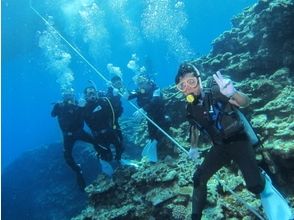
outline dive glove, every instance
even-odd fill
[[[216,74],[213,74],[213,77],[216,82],[220,88],[220,92],[227,97],[230,98],[236,93],[236,89],[235,89],[233,84],[231,80],[223,78],[222,73],[221,75],[220,71],[217,71]]]
[[[120,92],[117,88],[113,88],[113,96],[118,96]]]

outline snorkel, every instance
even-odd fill
[[[97,87],[94,81],[92,80],[88,80],[88,84],[89,82],[93,88],[97,91]]]

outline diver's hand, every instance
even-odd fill
[[[128,91],[124,91],[122,92],[122,96],[124,99],[128,99],[129,97],[129,92]]]
[[[147,114],[146,113],[143,108],[141,108],[139,109],[133,113],[133,117],[135,121],[140,122],[143,120],[144,116],[143,114]]]
[[[161,93],[160,89],[159,88],[157,89],[153,92],[153,97],[160,97]]]
[[[110,81],[106,81],[106,87],[112,87],[112,82]]]
[[[191,147],[189,151],[189,158],[195,161],[199,158],[199,152],[197,148],[193,148]]]
[[[113,96],[118,96],[120,92],[117,88],[113,88]]]
[[[213,77],[216,82],[219,86],[220,88],[220,92],[227,97],[230,98],[236,93],[236,90],[233,85],[232,81],[229,79],[224,79],[220,72],[221,71],[217,71],[216,74],[213,74]]]

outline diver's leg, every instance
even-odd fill
[[[264,186],[264,180],[260,174],[260,170],[257,164],[257,162],[255,158],[255,154],[254,150],[248,141],[244,140],[240,140],[242,141],[235,141],[229,144],[228,146],[231,157],[237,164],[242,173],[245,180],[247,189],[253,193],[258,194],[263,190]]]
[[[111,161],[113,158],[113,156],[111,150],[109,146],[109,143],[105,140],[107,140],[105,134],[101,134],[98,132],[93,132],[94,140],[94,147],[99,157],[103,160],[107,161]]]
[[[101,156],[101,153],[103,150],[98,143],[99,138],[97,136],[96,139],[92,135],[88,133],[83,129],[79,132],[79,137],[78,139],[88,143],[92,144],[97,154],[97,157]]]
[[[192,220],[200,220],[202,215],[202,212],[204,208],[206,203],[207,193],[207,183],[210,178],[214,174],[223,166],[229,161],[229,159],[224,153],[222,149],[222,146],[213,146],[210,150],[205,157],[203,162],[194,174],[193,179],[194,185],[192,199]]]
[[[121,160],[121,156],[123,152],[124,148],[123,150],[123,146],[121,140],[116,131],[114,131],[113,134],[113,138],[112,140],[114,141],[112,141],[115,147],[116,152],[115,159],[115,160],[119,161]]]
[[[232,146],[232,152],[234,152],[232,156],[237,163],[244,177],[248,190],[255,194],[260,195],[263,208],[266,215],[269,220],[277,220],[275,219],[287,220],[291,218],[291,210],[287,202],[279,192],[274,188],[268,175],[263,171],[263,172],[258,168],[257,163],[255,159],[255,155],[254,151],[252,147],[248,142],[241,141]]]
[[[72,136],[64,135],[64,157],[66,162],[72,169],[76,173],[77,177],[77,182],[81,190],[85,190],[84,189],[86,185],[84,179],[82,175],[82,171],[80,165],[76,164],[76,163],[73,158],[72,153],[73,147],[76,139]]]
[[[82,140],[83,141],[94,145],[95,143],[94,137],[92,135],[88,133],[83,129],[82,129],[78,132],[78,136],[77,138],[78,140]]]
[[[148,131],[149,137],[151,140],[155,140],[154,139],[158,141],[157,129],[152,123],[148,121],[147,125],[148,127]]]
[[[156,136],[157,131],[156,131],[157,129],[149,120],[147,124],[148,128],[149,139],[147,143],[143,149],[142,154],[141,152],[142,157],[146,157],[147,160],[151,162],[157,162],[158,160],[158,145],[157,147],[159,140],[157,134]]]
[[[101,171],[105,174],[109,176],[112,176],[113,172],[114,172],[112,167],[110,163],[107,161],[111,161],[112,159],[112,153],[110,147],[109,149],[109,144],[105,142],[105,135],[103,135],[97,132],[93,132],[93,134],[95,142],[94,147],[97,153],[97,156],[99,160]]]
[[[75,141],[76,140],[72,137],[74,136],[64,135],[64,158],[66,162],[71,169],[76,172],[80,172],[81,170],[80,166],[76,164],[76,163],[73,158],[72,153],[73,148]]]

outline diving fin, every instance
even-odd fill
[[[114,172],[112,167],[110,163],[104,160],[100,159],[99,162],[100,160],[100,164],[102,172],[107,175],[111,177],[112,176]]]
[[[137,161],[134,160],[122,159],[120,161],[122,165],[133,166],[137,168],[139,166]]]
[[[269,220],[287,220],[292,219],[291,209],[288,204],[286,200],[277,190],[272,184],[272,182],[270,178],[265,172],[266,171],[262,171],[262,175],[264,176],[265,180],[265,187],[263,191],[260,195],[261,197],[261,201],[264,211],[266,215]]]
[[[150,141],[152,140],[150,140],[146,145],[143,150],[142,152],[142,156],[147,158],[150,162],[156,162],[158,161],[157,152],[157,143],[159,143],[155,140]]]

